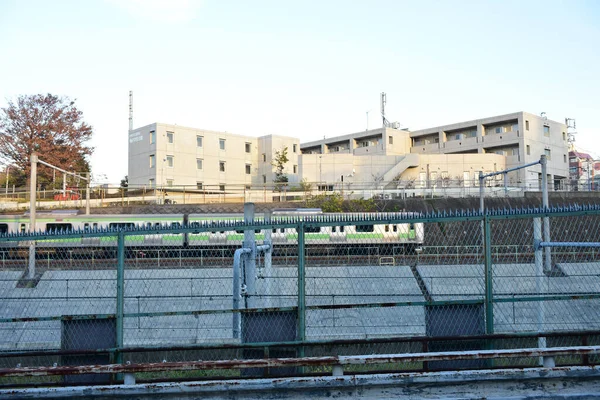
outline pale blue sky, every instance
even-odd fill
[[[595,1],[354,1],[114,0],[60,1],[0,0],[0,107],[17,95],[49,92],[73,97],[94,129],[92,167],[95,175],[106,174],[110,182],[118,182],[127,172],[128,90],[134,90],[134,127],[158,121],[254,136],[277,134],[299,137],[302,142],[365,130],[367,110],[371,129],[380,124],[379,93],[387,92],[387,117],[412,130],[523,110],[537,114],[545,110],[550,119],[561,121],[566,117],[577,118],[577,147],[600,156],[600,3]]]

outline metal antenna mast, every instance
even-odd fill
[[[129,91],[129,131],[130,133],[133,129],[133,91]]]
[[[381,111],[383,126],[384,128],[388,126],[389,123],[388,122],[385,116],[385,105],[387,101],[385,92],[382,92],[381,95]]]
[[[565,125],[567,125],[567,134],[568,138],[569,148],[571,151],[574,150],[575,139],[576,131],[576,122],[574,118],[565,118]]]

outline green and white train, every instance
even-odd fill
[[[338,225],[331,223],[327,226],[305,227],[305,244],[310,245],[326,245],[330,247],[356,246],[383,247],[388,249],[387,253],[411,253],[423,246],[424,236],[423,223],[385,223],[381,222],[367,223],[371,220],[381,220],[384,214],[374,213],[346,213],[343,220],[352,220],[355,216],[366,222],[354,225],[346,223]],[[108,214],[84,215],[69,211],[37,212],[35,231],[55,234],[61,232],[86,231],[93,232],[97,230],[145,228],[149,230],[168,228],[199,227],[211,222],[228,222],[243,221],[243,214]],[[142,248],[239,248],[243,242],[244,230],[229,230],[225,226],[209,232],[197,232],[174,234],[161,234],[153,232],[128,233],[125,238],[127,247]],[[117,245],[117,236],[102,234],[96,237],[52,238],[37,241],[37,247],[72,248],[90,247],[109,248]],[[294,217],[313,217],[314,222],[340,215],[324,213],[317,209],[287,209],[273,211],[271,221],[275,223]],[[30,231],[30,223],[29,215],[0,215],[0,234],[24,233]],[[296,245],[298,236],[295,227],[278,228],[271,230],[270,235],[274,246]],[[386,213],[389,220],[414,217],[416,213]],[[262,242],[265,238],[265,230],[256,230],[255,235],[256,242]],[[16,247],[20,244],[15,241],[1,242],[0,247]],[[264,218],[263,214],[256,214],[255,219],[261,222]]]

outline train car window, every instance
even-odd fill
[[[259,234],[263,231],[259,229],[255,230],[256,235],[257,234]]]
[[[90,226],[89,223],[84,223],[84,231],[88,231],[90,230]]]
[[[385,232],[389,232],[390,230],[389,225],[385,225]]]
[[[337,227],[335,226],[332,227],[332,231],[334,234],[337,230]]]
[[[245,233],[244,232],[244,230],[236,230],[236,233],[241,234]]]
[[[161,226],[162,225],[158,222],[157,222],[154,224],[155,228],[160,228]]]
[[[174,222],[170,224],[171,228],[180,228],[181,226],[182,225],[178,222]]]
[[[0,234],[4,234],[8,232],[8,224],[3,223],[1,224],[0,225]]]
[[[397,225],[393,225],[393,232],[397,232],[398,230],[398,226]]]
[[[409,230],[414,230],[415,228],[415,224],[411,223],[409,225]]]
[[[109,223],[109,228],[112,229],[129,229],[134,228],[135,224],[131,222],[121,222],[117,223]]]
[[[345,227],[343,226],[341,226],[339,227],[340,231],[339,229],[340,232],[344,232]]]
[[[145,225],[147,229],[148,227],[148,229],[152,228],[152,224],[151,222],[147,222]]]
[[[272,228],[272,233],[277,233],[277,229],[275,227],[273,230]]]
[[[93,223],[93,229],[97,229],[98,227],[98,223]]]
[[[356,228],[356,232],[363,232],[361,233],[369,232],[373,232],[374,230],[374,226],[372,225],[357,225]]]
[[[26,226],[25,224],[21,224],[20,227],[20,232],[25,232],[26,230]]]
[[[68,231],[72,230],[72,224],[70,223],[47,223],[46,226],[46,232],[53,233],[51,232]]]
[[[316,233],[320,232],[320,227],[312,227],[306,226],[305,228],[305,232],[308,233]]]

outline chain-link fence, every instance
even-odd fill
[[[0,240],[0,368],[113,364],[132,364],[298,357],[414,353],[444,351],[558,347],[599,344],[600,332],[600,207],[573,207],[551,209],[488,210],[486,214],[465,211],[439,214],[396,213],[324,214],[299,211],[273,216],[258,214],[248,223],[241,214],[207,214],[83,217],[46,225],[37,234],[13,233],[12,227]],[[177,379],[222,376],[261,376],[265,374],[311,374],[331,371],[332,365],[300,367],[211,369],[138,373],[138,379]],[[468,361],[397,362],[351,365],[348,371],[461,369],[492,366],[492,361],[472,360]],[[115,381],[123,378],[119,375],[97,375],[0,377],[3,384]],[[558,364],[596,363],[596,356],[562,356],[554,361]],[[497,365],[538,365],[537,356],[498,360]]]

